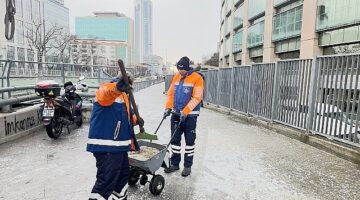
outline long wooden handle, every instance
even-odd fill
[[[120,58],[118,61],[118,65],[120,69],[122,76],[122,77],[124,81],[127,86],[130,86],[129,80],[127,75],[125,67],[123,62]],[[138,120],[139,119],[141,118],[135,100],[133,93],[130,89],[128,93],[129,95],[129,99],[132,106],[135,114]],[[139,125],[140,129],[140,132],[145,132],[144,127],[141,125]]]

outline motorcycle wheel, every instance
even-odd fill
[[[83,123],[83,119],[81,117],[80,120],[76,122],[76,125],[79,127],[81,127]]]
[[[58,122],[55,121],[57,120],[52,119],[50,124],[48,125],[46,125],[46,131],[48,136],[53,139],[58,139],[60,136],[62,132],[63,127],[62,123]]]

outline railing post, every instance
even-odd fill
[[[320,67],[321,67],[317,58],[316,56],[313,60],[312,65],[310,82],[309,89],[310,89],[309,93],[308,106],[309,104],[308,111],[306,129],[306,133],[309,134],[312,127],[314,118],[315,110],[316,99],[318,82],[317,80],[318,78]]]
[[[65,84],[65,64],[61,62],[61,71],[62,83]]]
[[[101,82],[101,76],[103,72],[102,71],[101,67],[99,67],[98,70],[98,82],[99,86]]]
[[[10,87],[10,77],[11,67],[13,63],[14,62],[9,60],[9,62],[7,62],[7,65],[5,65],[3,76],[4,75],[6,76],[2,78],[6,78],[6,86],[4,87]],[[2,112],[10,112],[11,110],[11,106],[9,105],[2,107]],[[10,91],[8,92],[4,92],[3,95],[3,99],[7,99],[11,98],[11,93]]]
[[[229,106],[231,111],[232,111],[233,105],[233,92],[234,76],[234,67],[232,67],[231,70],[231,75],[230,90],[230,106]]]
[[[252,75],[252,69],[253,65],[251,65],[253,64],[249,65],[249,80],[248,91],[247,106],[247,114],[249,117],[250,113],[250,105],[251,95],[251,91]]]
[[[216,98],[217,96],[216,101],[217,107],[220,107],[220,67],[217,71],[217,89],[216,96],[217,94]]]
[[[276,119],[277,109],[278,102],[277,101],[279,85],[278,77],[279,69],[279,61],[275,63],[275,72],[274,76],[273,91],[272,101],[271,110],[271,122],[272,122]]]

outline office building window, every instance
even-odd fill
[[[303,12],[302,5],[298,7],[294,8],[284,12],[278,14],[274,16],[273,21],[273,31],[272,40],[275,41],[284,39],[296,36],[298,36],[301,34],[302,18],[302,10]]]
[[[30,61],[34,61],[34,55],[35,55],[33,50],[29,49],[27,49],[27,60]]]
[[[24,25],[22,21],[16,20],[16,42],[20,44],[24,44]]]
[[[249,19],[253,18],[264,13],[265,13],[266,4],[266,0],[252,0],[250,1],[249,2],[249,8],[248,6],[249,12]]]
[[[249,54],[250,58],[262,57],[263,55],[263,48],[261,47],[256,47],[258,48],[254,48],[250,49]]]
[[[296,38],[294,38],[286,40],[281,41],[276,43],[275,46],[275,53],[282,53],[287,52],[300,50],[300,43],[301,45],[300,37]]]
[[[324,55],[342,54],[351,53],[360,53],[360,44],[348,44],[344,45],[334,46],[328,47],[324,47],[323,52]]]
[[[8,46],[7,51],[7,59],[14,60],[15,60],[15,47],[11,46]]]
[[[255,46],[260,46],[263,44],[264,40],[264,21],[261,21],[256,24],[249,27],[248,32],[248,48],[257,47]]]
[[[296,59],[300,57],[300,51],[295,51],[293,52],[287,52],[278,54],[278,57],[282,60],[292,59]]]
[[[23,7],[26,9],[23,9],[24,15],[24,19],[27,19],[25,20],[31,21],[31,17],[32,5],[32,1],[30,0],[24,0],[23,3]]]
[[[32,20],[33,20],[38,23],[38,21],[39,23],[41,19],[40,17],[41,9],[41,5],[39,1],[37,0],[32,0],[32,8],[31,6],[32,12]]]
[[[360,40],[360,26],[353,26],[351,27],[343,28],[335,30],[329,31],[327,31],[320,33],[319,42],[319,46],[325,46],[338,45],[346,43],[350,43],[359,42]]]
[[[23,0],[16,0],[15,0],[16,12],[16,16],[21,17],[23,17]],[[25,1],[30,1],[28,0],[24,0]]]
[[[244,15],[243,9],[243,5],[240,5],[234,13],[234,23],[233,28],[235,29],[241,27],[243,24],[243,13]]]
[[[318,0],[317,17],[317,30],[319,31],[331,28],[352,24],[360,22],[360,17],[359,12],[360,8],[360,4],[359,0]]]
[[[243,30],[239,30],[234,34],[233,41],[233,53],[239,52],[242,51],[242,44],[243,34]]]
[[[283,6],[281,5],[287,4],[291,2],[294,2],[294,0],[274,0],[274,7]],[[297,0],[302,2],[304,0]]]

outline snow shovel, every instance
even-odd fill
[[[135,135],[136,139],[140,139],[141,136],[141,139],[152,140],[157,140],[157,136],[146,132],[143,126],[143,122],[139,124],[140,131],[141,132]],[[120,58],[118,61],[118,65],[120,69],[123,79],[126,85],[130,87],[129,81],[124,64],[122,60]],[[136,104],[132,90],[129,90],[128,95],[129,95],[129,99],[132,106],[137,119],[142,119],[138,111],[137,104]]]

